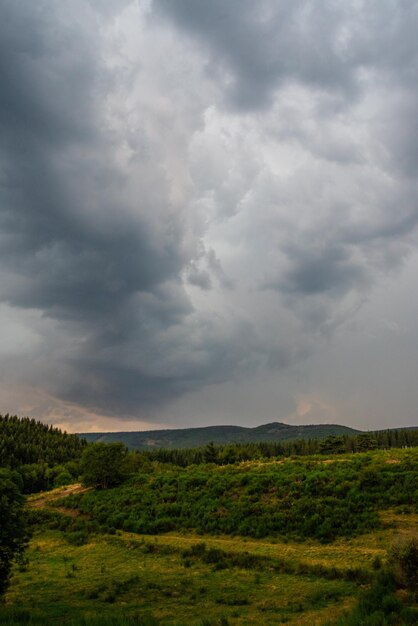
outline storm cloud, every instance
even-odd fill
[[[381,287],[405,272],[415,255],[418,214],[418,86],[418,3],[411,1],[332,2],[303,0],[284,2],[166,0],[113,2],[0,0],[0,314],[4,336],[0,367],[4,390],[18,389],[6,409],[23,410],[57,421],[62,413],[71,428],[70,406],[79,414],[179,424],[238,420],[233,398],[245,388],[259,389],[261,415],[243,414],[241,421],[262,421],[263,417],[297,419],[301,384],[315,398],[306,419],[332,419],[349,414],[349,400],[340,389],[341,410],[327,411],[325,375],[309,374],[309,363],[319,359],[321,373],[335,369],[333,349],[360,320]],[[42,391],[56,408],[47,410],[34,397]],[[219,417],[219,397],[224,399],[225,415]],[[320,358],[329,350],[329,361]]]

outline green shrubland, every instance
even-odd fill
[[[380,452],[336,456],[331,458],[315,457],[292,458],[281,461],[241,464],[218,467],[211,464],[184,468],[160,466],[157,471],[139,472],[121,487],[67,497],[62,504],[80,510],[105,527],[140,533],[157,533],[192,530],[198,533],[248,536],[257,538],[277,535],[301,540],[311,538],[326,542],[342,537],[354,536],[380,526],[378,510],[393,507],[406,511],[418,511],[418,450],[412,449],[390,453]]]

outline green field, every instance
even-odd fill
[[[152,615],[160,620],[162,624],[201,624],[204,617],[218,624],[224,617],[234,624],[319,624],[352,601],[356,591],[356,584],[345,580],[331,580],[309,575],[292,575],[275,572],[272,564],[255,568],[228,566],[206,563],[197,556],[185,556],[185,546],[194,543],[183,538],[168,537],[143,539],[129,536],[101,536],[82,546],[70,546],[58,531],[40,533],[33,540],[28,554],[29,562],[25,572],[16,572],[7,596],[7,603],[29,611],[34,617],[54,623],[68,623],[81,616],[110,615]],[[254,548],[237,541],[233,549],[241,554]],[[280,546],[270,546],[272,555],[281,553]]]
[[[96,491],[75,485],[29,496],[28,503],[36,528],[22,563],[16,565],[0,616],[0,623],[6,626],[56,624],[80,625],[206,626],[287,624],[313,626],[337,623],[340,617],[357,605],[359,599],[385,565],[390,546],[400,538],[413,536],[417,529],[416,494],[417,450],[392,450],[362,455],[346,455],[329,458],[289,459],[283,462],[251,462],[230,467],[203,466],[187,468],[160,467],[145,475],[139,475],[118,488]],[[178,506],[184,500],[193,521],[197,506],[204,517],[210,498],[231,499],[231,517],[242,513],[243,501],[256,520],[260,501],[268,515],[278,511],[293,520],[291,508],[306,497],[319,502],[332,496],[336,511],[341,511],[338,503],[358,499],[359,489],[366,503],[364,522],[360,527],[350,518],[344,527],[345,531],[326,540],[314,536],[265,532],[259,537],[220,533],[217,526],[209,533],[198,532],[181,517],[177,517],[178,527],[168,532],[146,534],[124,530],[142,506],[147,515],[166,514],[166,504],[173,504],[173,492]],[[395,606],[391,620],[370,622],[377,625],[417,623],[398,619]],[[191,483],[201,488],[203,501],[190,488]],[[119,514],[120,528],[107,518]],[[401,602],[394,595],[387,602]],[[212,513],[219,510],[216,500]]]
[[[347,541],[341,540],[325,546],[314,542],[300,543],[286,543],[238,538],[182,535],[143,536],[122,532],[115,535],[98,534],[80,546],[72,545],[63,531],[39,530],[32,539],[27,555],[27,564],[15,568],[1,623],[7,624],[8,615],[12,624],[23,623],[28,615],[37,624],[63,624],[82,623],[82,618],[133,617],[153,618],[161,625],[186,624],[192,626],[233,624],[238,625],[261,624],[320,625],[332,620],[355,603],[359,590],[367,583],[350,580],[352,571],[362,572],[365,580],[373,575],[373,567],[377,556],[384,562],[387,548],[395,537],[413,532],[418,522],[418,516],[390,513],[385,516],[390,528]],[[283,573],[287,569],[295,573]]]

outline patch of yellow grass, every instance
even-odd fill
[[[219,621],[225,615],[233,626],[248,626],[252,624],[274,625],[284,623],[295,625],[321,624],[354,600],[356,585],[342,580],[333,581],[305,576],[279,574],[268,568],[259,572],[237,568],[216,570],[213,565],[195,559],[187,568],[180,552],[148,551],[138,538],[127,533],[118,536],[100,536],[85,545],[78,547],[68,544],[58,531],[48,531],[34,537],[28,550],[29,564],[26,572],[15,572],[7,598],[7,604],[30,609],[34,615],[45,615],[45,624],[63,624],[81,615],[97,614],[110,615],[131,615],[135,613],[151,613],[168,625],[174,622],[197,626],[203,617]],[[187,546],[197,538],[147,537],[146,544],[155,541],[160,545]],[[235,542],[235,549],[248,550],[248,543]],[[210,547],[216,545],[210,537],[199,537]],[[219,539],[217,545],[226,546]]]
[[[85,493],[92,490],[91,488],[85,487],[80,484],[72,484],[55,488],[51,490],[30,495],[27,498],[27,503],[30,508],[40,508],[46,506],[55,500],[77,493]]]

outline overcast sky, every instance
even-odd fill
[[[256,425],[267,422],[310,423],[337,422],[365,429],[418,425],[418,0],[87,0],[0,0],[0,411],[32,416],[72,431],[136,429],[218,424]]]

